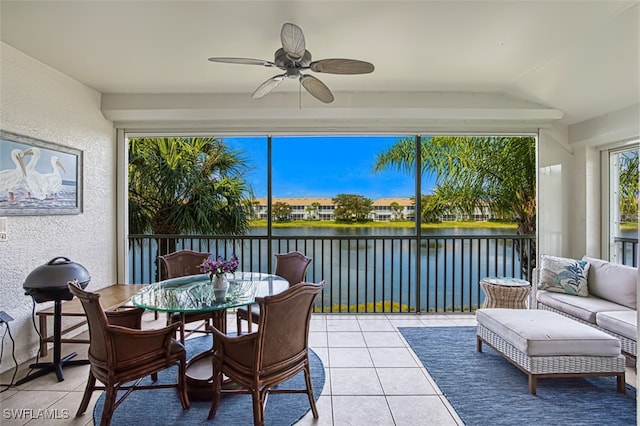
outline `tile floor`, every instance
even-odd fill
[[[466,314],[434,315],[335,315],[313,314],[309,345],[321,357],[326,369],[325,389],[314,391],[321,394],[318,400],[319,419],[315,420],[309,412],[298,425],[449,425],[463,425],[461,421],[406,343],[396,328],[406,326],[475,326],[475,316]],[[1,426],[26,425],[92,425],[93,406],[100,393],[95,392],[86,414],[78,418],[74,417],[84,389],[88,365],[64,368],[64,381],[58,383],[53,373],[0,393]],[[63,355],[76,350],[80,357],[85,357],[87,345],[64,344]],[[153,314],[145,314],[143,328],[161,326],[164,318],[154,321]],[[47,408],[46,413],[57,418],[53,419],[36,418],[37,410]],[[1,383],[9,383],[14,369],[0,376]],[[235,331],[235,319],[230,312],[228,322],[229,332]],[[628,369],[627,382],[636,384],[634,371]],[[22,365],[16,377],[22,378],[26,371]],[[10,413],[23,413],[23,419],[16,418]]]

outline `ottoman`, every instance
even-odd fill
[[[553,312],[542,310],[481,309],[476,311],[477,327],[477,351],[482,353],[482,344],[486,343],[528,376],[529,393],[536,395],[536,378],[578,377],[589,376],[617,376],[617,391],[625,394],[625,358],[621,353],[620,340],[600,330]]]

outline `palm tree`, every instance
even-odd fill
[[[430,173],[436,175],[436,187],[422,213],[422,217],[428,217],[430,209],[442,211],[444,206],[448,206],[451,210],[470,214],[479,206],[487,206],[490,210],[503,217],[513,218],[517,225],[517,235],[530,235],[536,233],[536,183],[535,138],[531,137],[475,136],[435,136],[421,139],[421,174]],[[373,172],[395,169],[411,173],[415,170],[415,139],[400,139],[386,151],[377,155]],[[535,241],[530,254],[517,247],[523,271],[526,275],[535,265]]]
[[[232,151],[220,140],[207,137],[182,138],[134,138],[129,140],[129,227],[131,233],[175,234],[190,233],[241,235],[248,229],[251,212],[250,205],[250,192],[242,176],[248,167],[241,153]],[[160,255],[175,251],[175,240],[158,246]]]
[[[314,219],[318,219],[319,215],[319,209],[321,205],[319,202],[315,202],[311,203],[310,207],[312,207],[313,211],[313,217]]]
[[[619,156],[620,166],[619,189],[619,208],[621,216],[621,222],[632,221],[636,222],[638,220],[639,168],[639,155],[638,150],[624,152]]]
[[[393,201],[394,202],[391,202],[389,207],[392,211],[392,219],[403,219],[403,213],[402,213],[404,208],[397,202]]]

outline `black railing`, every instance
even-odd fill
[[[317,303],[317,310],[327,312],[383,313],[398,312],[471,312],[481,306],[485,294],[480,290],[479,281],[485,276],[504,276],[530,280],[530,271],[520,266],[520,259],[530,259],[535,236],[508,235],[460,236],[342,236],[338,237],[316,236],[232,236],[130,235],[129,240],[129,277],[131,283],[150,283],[158,281],[157,256],[166,253],[158,253],[157,247],[171,247],[171,250],[189,249],[221,255],[228,259],[234,252],[238,257],[241,269],[269,273],[273,272],[273,254],[295,250],[301,251],[313,259],[307,273],[307,281],[325,280],[327,284]]]
[[[638,265],[638,238],[634,238],[614,237],[614,248],[615,252],[613,256],[616,262],[635,267],[639,266]]]

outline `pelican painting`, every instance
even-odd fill
[[[29,197],[33,197],[39,200],[44,200],[46,197],[46,183],[43,178],[44,175],[36,170],[37,165],[41,156],[41,152],[39,148],[35,147],[32,147],[24,151],[24,156],[32,156],[26,166],[26,177],[25,181],[29,195]]]
[[[82,151],[66,146],[6,131],[0,129],[0,217],[6,215],[80,214],[82,210]]]
[[[50,161],[53,172],[44,174],[41,177],[44,186],[44,190],[46,195],[52,195],[56,199],[58,198],[58,194],[62,187],[62,178],[60,174],[61,169],[63,173],[67,173],[60,159],[56,156],[52,156]]]
[[[36,169],[41,155],[40,149],[36,147],[32,147],[25,151],[23,155],[32,157],[26,167],[26,176],[25,180],[29,195],[39,200],[43,200],[50,196],[57,199],[59,193],[62,188],[62,178],[60,174],[60,169],[64,173],[66,171],[58,156],[53,155],[50,159],[52,172],[46,173],[41,173]]]
[[[8,202],[11,204],[15,202],[15,193],[20,190],[24,189],[26,173],[26,169],[24,163],[24,152],[19,149],[13,149],[11,152],[11,160],[15,165],[15,169],[0,170],[0,194],[8,193]]]

